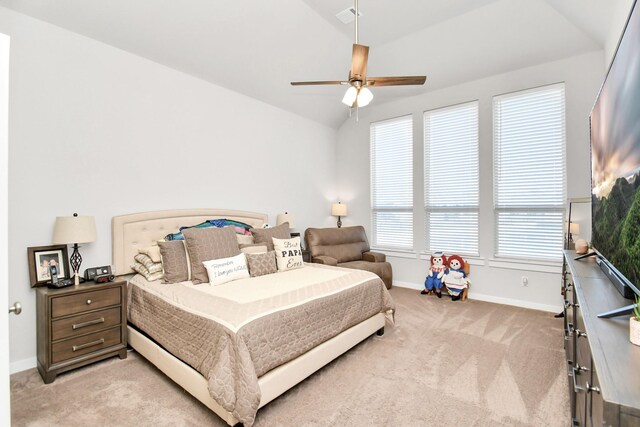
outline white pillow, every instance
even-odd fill
[[[250,276],[247,265],[246,257],[244,253],[240,253],[239,255],[231,257],[207,261],[202,262],[205,268],[206,268],[209,279],[209,283],[212,285],[218,285],[242,278],[249,278]]]
[[[278,271],[285,271],[304,267],[300,237],[300,236],[289,239],[284,239],[272,238],[276,255]]]

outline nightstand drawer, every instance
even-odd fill
[[[119,304],[121,303],[120,287],[106,289],[86,292],[53,298],[51,304],[51,310],[53,318],[80,313],[92,310]]]
[[[56,363],[73,358],[102,349],[116,345],[121,342],[121,329],[119,326],[108,330],[99,332],[88,335],[59,342],[52,345],[52,363]]]
[[[119,325],[121,322],[121,307],[114,307],[112,308],[52,321],[51,339],[54,341],[61,339],[85,334]]]

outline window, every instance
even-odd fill
[[[562,255],[564,207],[566,198],[565,141],[565,106],[564,83],[550,86],[494,97],[494,197],[496,221],[496,256],[542,260],[560,260]]]
[[[407,250],[413,249],[413,126],[412,115],[398,118],[372,123],[370,129],[371,169],[371,194],[372,212],[373,246],[384,248]]]
[[[425,195],[426,246],[428,251],[440,251],[473,255],[478,255],[479,180],[478,101],[460,105],[424,112],[424,161]]]

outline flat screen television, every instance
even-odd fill
[[[640,197],[640,11],[635,0],[613,60],[590,115],[591,137],[592,193],[592,243],[598,263],[620,292],[628,299],[640,294]]]

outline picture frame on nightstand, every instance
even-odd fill
[[[70,275],[67,245],[50,245],[48,246],[28,247],[27,252],[29,268],[30,283],[31,287],[44,286],[51,280],[50,271],[50,267],[55,265],[57,269],[57,275],[58,279],[68,279]]]

